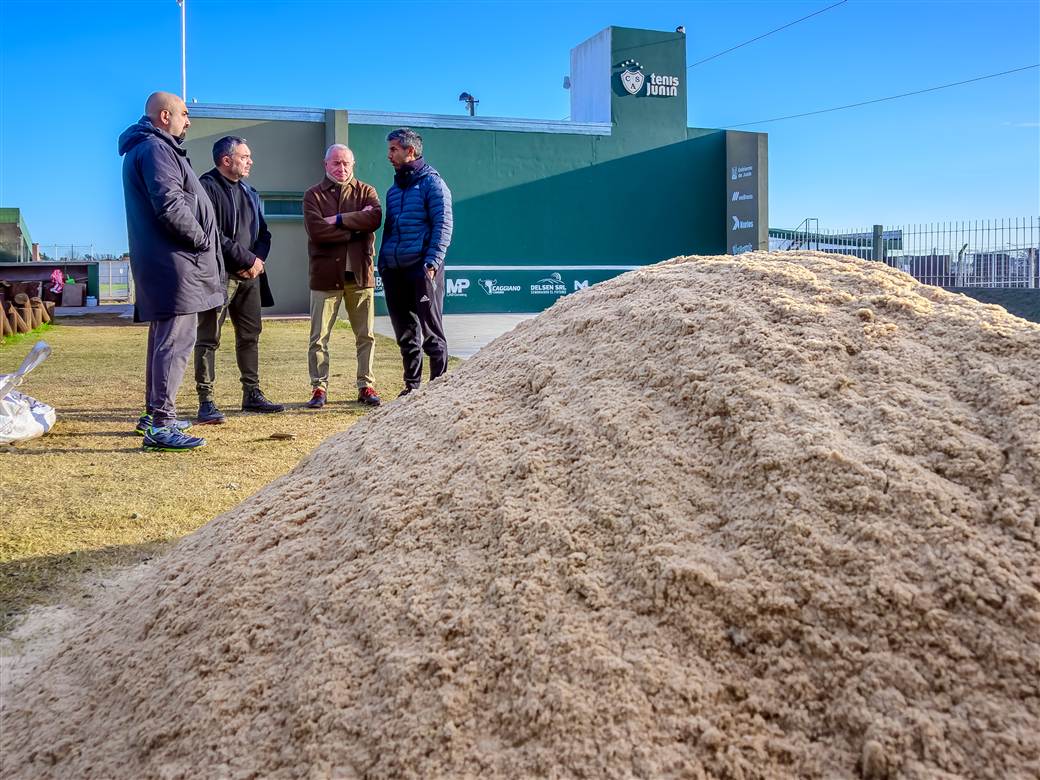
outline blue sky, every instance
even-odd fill
[[[200,102],[303,106],[462,114],[461,90],[478,96],[481,115],[559,119],[569,115],[569,94],[560,86],[569,69],[569,49],[609,25],[668,30],[685,24],[689,64],[822,9],[836,2],[546,2],[381,2],[188,0],[188,93]],[[155,88],[180,92],[180,14],[175,0],[103,0],[68,2],[0,0],[0,206],[20,206],[34,239],[42,244],[94,244],[99,251],[120,252],[127,246],[116,136],[140,116],[144,98]],[[1040,214],[1040,68],[913,97],[799,119],[747,126],[770,135],[770,225],[791,228],[807,217],[816,217],[825,229]],[[1040,4],[1035,0],[972,2],[851,1],[688,71],[690,126],[725,127],[909,92],[1040,62]]]

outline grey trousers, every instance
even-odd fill
[[[164,427],[176,419],[176,396],[184,377],[185,371],[195,343],[197,324],[197,315],[192,313],[149,322],[146,367],[146,411],[152,415],[154,427]]]
[[[194,372],[199,402],[213,401],[215,377],[215,355],[220,345],[221,330],[226,319],[230,314],[235,334],[235,351],[243,391],[259,387],[259,340],[262,330],[261,307],[261,293],[259,279],[246,280],[230,275],[227,286],[227,301],[224,306],[199,313],[197,334],[194,355]]]

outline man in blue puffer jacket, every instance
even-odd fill
[[[452,235],[453,225],[451,193],[438,172],[424,161],[422,136],[407,128],[400,128],[388,134],[388,159],[395,169],[394,183],[386,195],[385,223],[378,260],[378,269],[384,285],[387,307],[402,356],[404,369],[404,395],[418,388],[421,383],[423,352],[429,357],[431,381],[446,372],[447,364],[447,349],[442,320],[444,293],[444,260]]]

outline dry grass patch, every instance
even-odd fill
[[[310,394],[306,355],[309,324],[304,320],[267,320],[261,342],[261,381],[266,395],[288,407],[281,415],[260,415],[240,413],[241,395],[230,323],[226,326],[218,355],[216,401],[229,418],[225,425],[194,428],[209,440],[206,448],[190,453],[147,453],[132,430],[142,410],[146,327],[114,318],[98,316],[63,320],[44,336],[53,349],[52,357],[29,376],[23,391],[57,407],[57,424],[45,437],[14,447],[0,447],[0,630],[29,605],[68,597],[83,574],[138,562],[197,528],[290,469],[325,437],[348,427],[368,410],[355,402],[353,336],[345,325],[333,334],[330,403],[318,412],[303,407]],[[402,389],[399,351],[393,341],[378,336],[375,371],[378,388],[388,402]],[[0,346],[0,372],[14,370],[32,343],[24,342]],[[181,417],[193,417],[197,407],[191,365],[177,402]],[[294,440],[272,440],[271,433],[295,434]]]

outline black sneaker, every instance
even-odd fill
[[[253,388],[243,392],[242,411],[261,413],[278,413],[284,411],[284,405],[273,403],[267,399],[259,388]]]
[[[222,424],[226,421],[226,417],[219,409],[213,401],[203,401],[200,404],[196,419],[196,423],[201,425],[210,424]]]
[[[175,452],[188,451],[205,446],[206,442],[205,438],[189,436],[174,428],[168,427],[153,427],[145,434],[142,447],[146,451]]]
[[[399,394],[397,397],[400,398],[406,396],[410,394],[419,388],[405,387]]]

